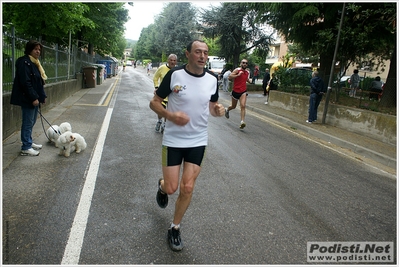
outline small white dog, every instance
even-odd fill
[[[75,151],[76,153],[80,153],[82,151],[86,149],[87,145],[86,141],[85,141],[84,137],[77,133],[72,133],[74,139],[75,140],[71,142],[71,152]]]
[[[72,129],[70,123],[66,122],[64,122],[59,125],[54,125],[50,126],[47,130],[47,135],[50,141],[50,142],[54,142],[56,147],[58,147],[56,142],[60,135],[68,131],[72,131]]]
[[[69,157],[71,152],[76,151],[74,152],[79,153],[85,149],[86,149],[87,145],[86,141],[85,141],[84,137],[77,133],[73,133],[70,131],[68,131],[62,134],[61,134],[57,140],[56,145],[60,148],[59,155],[64,155],[65,157]]]
[[[47,135],[49,139],[49,142],[53,142],[55,143],[59,136],[62,134],[58,125],[51,125],[47,130]]]
[[[70,156],[71,148],[71,143],[76,140],[75,139],[71,131],[66,131],[65,133],[61,134],[58,138],[56,142],[56,147],[60,148],[59,149],[59,155],[65,155],[63,156],[68,157]]]
[[[66,122],[62,122],[64,123],[61,123],[59,127],[62,134],[63,133],[64,133],[68,131],[72,131],[72,127],[71,127],[70,123]]]

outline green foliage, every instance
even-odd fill
[[[124,2],[116,3],[97,2],[99,3],[89,3],[85,4],[89,7],[89,11],[85,13],[85,16],[94,22],[95,28],[82,27],[77,39],[86,41],[93,45],[98,53],[102,55],[107,54],[111,54],[116,56],[123,55],[123,50],[121,51],[118,43],[122,41],[124,33],[124,24],[128,19],[128,10],[123,7]],[[91,48],[89,44],[89,53]]]
[[[93,53],[95,51],[101,55],[110,54],[117,56],[123,55],[124,45],[124,24],[128,19],[127,9],[123,8],[124,3],[103,3],[56,2],[52,3],[3,3],[3,23],[7,27],[14,26],[18,34],[25,35],[31,38],[41,38],[41,41],[58,43],[64,45],[70,31],[74,40],[79,40],[81,47],[84,43]]]
[[[185,53],[186,45],[195,38],[197,30],[197,25],[195,20],[196,16],[195,10],[189,2],[171,2],[166,5],[161,13],[156,18],[154,23],[143,29],[134,52],[136,58],[150,58],[156,61],[161,61],[163,54],[168,55],[172,53],[177,55],[179,63],[185,60]]]
[[[75,33],[83,27],[86,27],[91,29],[95,28],[95,24],[84,15],[89,9],[88,5],[81,3],[60,3],[56,2],[54,3],[3,3],[3,24],[15,27],[18,33],[35,37],[42,36],[42,39],[50,42],[57,42],[68,35],[69,31]]]
[[[255,21],[254,17],[256,13],[255,12],[248,3],[241,3],[225,2],[219,7],[214,7],[201,13],[202,27],[205,37],[214,39],[214,38],[218,37],[217,42],[222,48],[220,55],[225,57],[227,61],[231,61],[237,66],[242,55],[253,48],[258,48],[258,55],[261,55],[265,57],[269,50],[269,45],[272,39],[270,34],[266,33],[265,29]]]
[[[333,57],[343,5],[343,3],[322,3],[318,2],[306,3],[252,3],[251,7],[258,12],[255,21],[271,25],[281,34],[285,37],[286,41],[295,43],[301,51],[300,56],[307,55],[313,55],[319,59],[321,73],[329,75]],[[374,70],[382,66],[383,59],[391,59],[391,65],[388,77],[397,77],[391,71],[396,72],[396,57],[391,58],[396,48],[396,3],[346,3],[337,56],[336,60],[340,62],[343,74],[352,63],[359,68],[370,65]],[[396,99],[396,86],[392,86],[388,91],[392,90],[395,94],[384,93],[382,103],[387,96],[391,99]],[[390,101],[389,104],[396,105],[396,101]],[[311,56],[305,56],[312,62]]]
[[[277,78],[279,86],[278,90],[283,91],[297,93],[304,95],[305,95],[309,94],[310,88],[309,81],[310,83],[310,77],[311,79],[310,73],[290,71],[290,69],[286,67],[281,66],[274,72]]]

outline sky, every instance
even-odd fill
[[[133,7],[127,4],[125,6],[129,11],[129,17],[131,18],[125,25],[125,38],[134,40],[138,40],[140,36],[141,32],[143,28],[147,27],[154,22],[154,17],[160,14],[168,2],[164,1],[135,1]],[[197,7],[202,8],[206,8],[210,6],[218,6],[220,2],[198,1],[193,1],[192,4]]]

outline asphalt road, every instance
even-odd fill
[[[192,202],[182,222],[182,237],[185,247],[181,253],[171,252],[166,241],[166,234],[173,215],[173,208],[177,195],[170,196],[169,205],[165,210],[158,207],[155,200],[158,180],[161,176],[161,134],[154,132],[156,116],[148,106],[153,93],[152,79],[143,70],[127,67],[126,72],[105,81],[104,85],[93,89],[84,89],[43,116],[50,117],[53,124],[69,121],[74,131],[84,136],[89,147],[80,154],[73,153],[70,158],[59,157],[57,148],[47,142],[42,130],[36,125],[37,140],[45,145],[38,157],[18,157],[3,170],[3,264],[111,264],[115,265],[162,264],[307,264],[306,246],[308,241],[392,241],[396,244],[396,181],[382,172],[350,159],[323,146],[268,122],[262,115],[253,116],[249,114],[246,119],[247,126],[243,131],[238,128],[240,121],[238,109],[230,112],[230,119],[211,117],[209,125],[209,144],[201,173],[197,181]],[[20,146],[17,141],[14,145],[17,152]],[[227,104],[226,98],[220,102]]]

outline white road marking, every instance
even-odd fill
[[[96,182],[98,172],[101,160],[104,145],[110,122],[114,104],[116,99],[116,93],[115,93],[105,116],[93,153],[87,173],[85,182],[79,203],[72,226],[69,237],[61,263],[61,265],[78,265],[86,228],[91,204]]]

